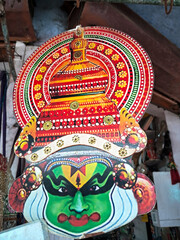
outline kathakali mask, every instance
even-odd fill
[[[102,27],[79,27],[75,29],[61,34],[51,39],[35,51],[25,64],[19,74],[14,88],[14,107],[16,116],[20,125],[23,129],[14,147],[16,153],[20,158],[25,157],[27,163],[23,174],[15,180],[9,192],[9,203],[14,211],[22,212],[28,222],[44,218],[50,231],[60,235],[66,235],[76,238],[85,237],[92,233],[107,232],[126,224],[132,220],[139,214],[143,214],[151,211],[155,204],[155,193],[153,184],[145,175],[137,173],[131,164],[131,156],[145,148],[147,140],[144,132],[140,127],[138,122],[146,109],[151,98],[153,83],[153,74],[150,60],[145,52],[137,42],[126,34],[115,30]]]

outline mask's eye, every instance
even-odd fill
[[[67,191],[67,188],[63,187],[60,187],[58,191],[61,193],[67,193],[68,189]]]
[[[90,191],[98,191],[100,189],[98,185],[93,185],[90,189]]]

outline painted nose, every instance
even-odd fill
[[[77,191],[74,197],[71,206],[70,204],[70,209],[71,211],[75,211],[79,213],[83,212],[84,210],[88,210],[89,207],[87,203],[85,202],[81,192],[79,191]]]

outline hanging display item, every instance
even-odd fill
[[[145,132],[141,129],[138,123],[146,109],[151,99],[153,84],[153,73],[150,60],[143,48],[133,39],[124,33],[112,29],[101,27],[79,27],[59,35],[51,39],[35,51],[25,63],[18,76],[14,91],[14,109],[18,122],[23,129],[15,144],[14,149],[17,156],[26,158],[26,167],[22,175],[15,180],[9,192],[9,202],[12,209],[18,212],[22,212],[27,221],[33,221],[39,219],[44,219],[50,231],[60,235],[67,235],[75,238],[86,237],[90,234],[107,232],[126,224],[132,220],[139,214],[143,214],[151,211],[155,204],[155,196],[154,185],[145,175],[136,173],[131,163],[133,153],[141,151],[146,145],[147,140]]]

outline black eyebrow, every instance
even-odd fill
[[[95,174],[89,181],[93,181],[93,180],[97,179],[99,183],[105,182],[104,181],[112,170],[109,168],[107,168],[104,172],[102,176],[101,177],[100,173]]]
[[[91,194],[96,194],[103,193],[107,191],[112,187],[114,183],[112,174],[109,173],[112,171],[110,168],[107,168],[101,177],[100,173],[95,174],[82,188],[81,191],[84,197],[85,196]],[[95,192],[91,192],[90,189],[90,188],[93,184],[95,179],[97,179],[98,183],[100,183],[100,184],[105,181],[106,178],[107,180],[105,186],[101,187],[100,189]],[[107,176],[109,175],[109,177]],[[107,178],[108,177],[108,180]]]
[[[50,172],[47,172],[43,178],[43,182],[45,187],[48,192],[54,195],[62,196],[71,195],[69,196],[74,196],[74,195],[77,190],[65,177],[61,175],[57,178],[56,177],[53,171],[48,171]],[[61,181],[64,181],[63,185],[64,184],[68,191],[64,193],[62,191],[62,193],[57,190],[59,189],[55,189],[52,184],[52,182],[58,187],[61,183]]]

